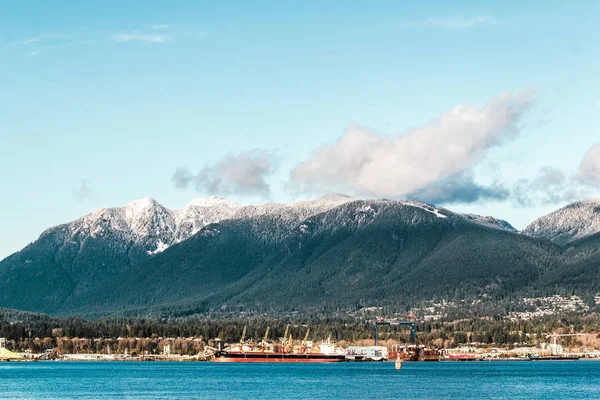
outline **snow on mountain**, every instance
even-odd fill
[[[548,239],[558,244],[563,245],[575,240],[600,232],[600,199],[576,202],[535,220],[535,221],[523,230],[524,234],[534,237]]]
[[[290,203],[269,203],[257,205],[241,205],[233,201],[216,197],[201,199],[195,199],[181,209],[170,210],[150,197],[133,201],[122,207],[100,209],[69,223],[52,228],[44,232],[42,236],[53,234],[61,247],[82,248],[88,240],[92,239],[130,248],[125,250],[131,259],[158,254],[173,245],[189,238],[209,225],[226,220],[240,219],[253,221],[255,233],[266,238],[279,240],[283,238],[302,223],[319,214],[346,204],[348,209],[341,211],[335,216],[329,216],[326,225],[334,225],[345,226],[355,224],[364,225],[373,220],[380,210],[387,207],[419,211],[407,213],[408,223],[421,223],[427,215],[440,220],[457,215],[443,208],[413,201],[375,200],[356,200],[349,196],[338,194],[330,194],[314,200],[303,200]],[[491,227],[515,231],[507,222],[488,217],[470,215],[462,217]]]
[[[163,251],[175,243],[185,240],[208,224],[217,222],[231,217],[240,206],[227,200],[210,198],[203,201],[195,200],[182,209],[174,211],[166,208],[152,198],[145,198],[139,200],[135,200],[122,207],[99,209],[72,222],[51,228],[42,233],[41,237],[54,234],[65,243],[76,244],[82,247],[89,238],[96,239],[101,239],[133,245],[151,255],[156,254]]]
[[[223,220],[232,218],[235,214],[242,206],[235,202],[221,198],[214,197],[210,197],[206,199],[195,199],[182,209],[171,211],[175,220],[176,228],[175,241],[182,241],[190,237],[209,224],[216,223]]]
[[[122,209],[126,223],[130,230],[137,236],[142,237],[163,236],[168,237],[176,231],[176,222],[171,212],[153,199],[149,198],[145,198],[140,200],[136,200],[129,203]]]
[[[463,217],[467,219],[486,226],[498,229],[506,230],[512,232],[518,232],[509,222],[489,216],[484,216],[473,214],[463,214]]]
[[[233,201],[215,197],[193,200],[182,209],[170,210],[151,198],[135,200],[122,207],[99,209],[72,222],[48,229],[40,237],[56,233],[63,243],[83,245],[89,238],[98,239],[102,238],[132,244],[143,250],[150,256],[165,250],[174,244],[185,240],[195,234],[208,225],[229,219],[249,219],[267,216],[278,219],[285,226],[290,227],[311,215],[325,211],[351,200],[348,196],[328,196],[317,200],[301,201],[287,204],[277,203],[243,206]]]
[[[437,224],[446,224],[461,216],[446,209],[428,204],[414,201],[403,201],[383,199],[359,200],[348,199],[330,212],[311,216],[292,228],[293,235],[288,238],[287,246],[301,247],[304,240],[320,233],[325,232],[331,233],[339,230],[350,231],[356,231],[364,228],[372,224],[380,224],[377,226],[393,226],[401,229],[408,226],[415,227]]]
[[[416,202],[411,202],[409,203],[405,203],[403,204],[415,207],[416,207],[433,214],[437,217],[442,219],[447,218],[447,215],[443,214],[438,208],[430,205],[418,203]]]

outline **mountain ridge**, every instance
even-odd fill
[[[595,241],[574,241],[570,250],[544,238],[529,237],[502,220],[470,214],[458,214],[442,207],[411,201],[354,199],[347,196],[334,195],[315,200],[243,206],[225,199],[214,198],[194,200],[181,210],[169,210],[150,198],[134,201],[123,207],[96,210],[72,222],[45,230],[38,240],[0,262],[0,307],[64,314],[77,313],[150,312],[177,313],[231,306],[262,307],[266,310],[284,307],[346,307],[363,298],[378,302],[423,300],[429,296],[469,296],[481,294],[500,296],[530,290],[547,290],[560,284],[561,279],[568,281],[568,287],[592,290],[598,285],[588,280],[597,270]]]

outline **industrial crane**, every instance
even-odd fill
[[[244,326],[243,332],[240,341],[240,350],[244,351],[243,350],[243,344],[245,340],[247,330],[247,326]]]
[[[553,344],[552,351],[553,355],[556,351],[557,347],[557,341],[558,337],[582,336],[588,336],[585,334],[580,333],[566,334],[557,334],[556,331],[550,334],[546,333],[542,334],[547,338],[549,337],[553,337]]]
[[[267,327],[265,334],[261,343],[261,347],[264,352],[264,350],[267,344],[268,334],[269,336],[270,327]]]
[[[268,338],[269,333],[270,331],[270,327],[267,327],[265,334],[262,341],[263,345],[265,344]]]
[[[286,342],[289,331],[289,325],[286,325],[286,327],[284,335],[282,341],[284,343]]]
[[[282,346],[284,353],[287,346],[287,340],[289,329],[289,325],[286,325],[286,327],[284,335],[282,339]]]
[[[303,340],[301,345],[301,349],[300,352],[303,353],[304,353],[307,347],[307,343],[310,332],[310,328],[308,328],[308,329]]]

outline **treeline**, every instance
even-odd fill
[[[246,338],[261,340],[269,326],[269,340],[275,340],[282,337],[287,327],[295,340],[301,340],[310,327],[309,340],[317,341],[331,339],[346,344],[373,341],[375,318],[366,319],[346,316],[329,317],[307,316],[268,317],[262,316],[221,318],[217,319],[201,316],[163,319],[116,318],[100,320],[88,320],[80,318],[54,318],[39,314],[0,310],[0,337],[6,338],[10,349],[21,351],[29,350],[36,353],[52,350],[62,353],[95,352],[134,353],[158,353],[168,343],[173,353],[184,354],[197,354],[216,337],[230,343],[239,341],[244,327],[247,327]],[[503,318],[480,317],[453,321],[439,321],[417,322],[416,343],[445,348],[474,342],[498,346],[534,345],[541,341],[549,341],[544,334],[555,332],[583,332],[600,334],[600,316],[563,315],[559,317],[552,316],[532,321],[509,321]],[[402,342],[409,343],[409,330],[395,327],[379,327],[379,337],[382,343]],[[566,338],[562,344],[568,344],[575,339]]]
[[[7,347],[11,350],[24,352],[28,351],[35,354],[48,353],[50,359],[58,355],[95,353],[96,354],[127,354],[131,355],[162,354],[168,344],[170,354],[187,355],[193,356],[202,352],[205,348],[205,344],[202,338],[161,338],[157,337],[143,338],[95,338],[48,337],[44,338],[25,338],[7,341]]]

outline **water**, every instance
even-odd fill
[[[157,399],[178,398],[236,399],[245,398],[280,399],[308,398],[313,399],[390,398],[413,399],[555,399],[600,399],[600,362],[589,361],[563,362],[487,362],[465,363],[455,362],[421,363],[404,363],[402,371],[396,371],[393,363],[286,364],[241,364],[134,362],[68,362],[0,363],[0,399],[24,398],[31,399]]]

